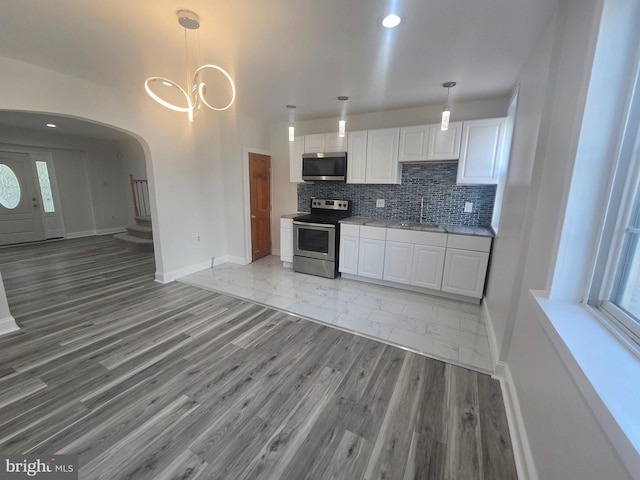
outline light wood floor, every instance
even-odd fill
[[[22,330],[0,337],[0,453],[78,454],[81,479],[457,479],[516,479],[516,475],[499,383],[488,376],[434,360],[265,307],[176,282],[164,286],[153,281],[153,255],[118,251],[109,236],[0,249],[0,266],[11,310]]]

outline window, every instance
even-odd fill
[[[17,207],[20,202],[21,192],[20,184],[17,177],[12,169],[5,164],[0,164],[0,204],[8,209],[13,209]]]
[[[36,165],[39,183],[44,210],[47,213],[51,213],[55,212],[52,191],[49,176],[47,164],[45,161],[35,161]]]
[[[589,304],[597,307],[634,342],[640,345],[640,98],[640,86],[636,85],[622,135],[604,226],[597,258],[593,284],[589,296]]]

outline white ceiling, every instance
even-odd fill
[[[349,95],[348,114],[444,103],[446,91],[440,84],[452,80],[459,84],[451,90],[451,102],[508,95],[531,48],[555,10],[558,0],[184,0],[55,0],[1,0],[0,5],[0,54],[96,82],[145,95],[143,84],[148,76],[164,76],[186,86],[184,31],[177,22],[176,11],[187,8],[200,14],[201,63],[216,63],[229,71],[236,81],[238,96],[233,108],[240,113],[269,121],[287,121],[287,104],[295,104],[297,120],[337,116],[340,108],[339,95]],[[397,29],[387,30],[378,25],[382,16],[393,9],[405,20]],[[11,116],[0,115],[0,124],[11,124]],[[208,116],[225,114],[207,111]]]

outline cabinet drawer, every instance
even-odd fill
[[[386,239],[388,241],[404,242],[419,245],[426,245],[444,247],[447,245],[447,234],[443,233],[429,232],[398,229],[388,229]]]
[[[340,225],[340,231],[341,235],[359,237],[360,233],[360,225],[348,224],[343,224],[345,223],[341,224]]]
[[[447,248],[451,248],[483,252],[490,252],[492,237],[487,237],[463,235],[449,234],[447,242]]]
[[[363,238],[379,240],[385,240],[386,236],[386,228],[378,227],[361,226],[359,234],[360,238]]]

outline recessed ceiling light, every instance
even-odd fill
[[[390,14],[385,17],[384,17],[382,21],[382,25],[387,28],[393,28],[397,26],[401,23],[401,19],[398,15],[394,14]]]
[[[50,128],[55,128],[58,126],[52,123],[47,123],[46,126]]]

